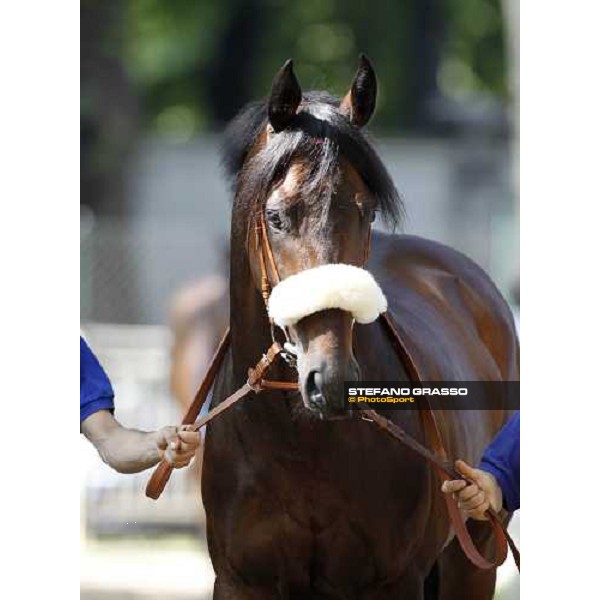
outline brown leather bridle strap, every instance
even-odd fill
[[[231,334],[229,326],[221,339],[211,360],[206,373],[192,402],[182,420],[182,425],[193,424],[201,410],[210,390],[211,389],[231,343]]]
[[[386,311],[380,315],[379,320],[383,327],[396,353],[405,369],[410,380],[416,383],[420,383],[424,380],[419,371],[413,358],[405,346],[389,313]]]
[[[261,383],[261,390],[272,390],[293,391],[297,391],[299,388],[298,384],[295,382],[275,381],[263,379]]]
[[[516,564],[520,571],[520,553],[506,529],[495,512],[487,510],[487,515],[494,529],[496,544],[496,559],[492,562],[488,560],[479,553],[465,524],[463,518],[457,505],[449,495],[444,494],[451,522],[462,548],[469,560],[478,567],[484,569],[490,569],[503,563],[507,554],[506,541],[509,544]],[[433,465],[441,480],[455,479],[468,480],[459,473],[445,460],[441,458],[438,454],[431,451],[405,432],[402,428],[372,409],[364,409],[360,412],[366,420],[371,421],[383,431],[414,451]],[[421,415],[425,415],[429,412],[425,409],[419,411]]]
[[[370,225],[369,227],[367,237],[367,241],[365,247],[363,258],[363,267],[365,266],[368,260],[370,252],[371,244],[372,227]]]
[[[212,358],[206,373],[191,404],[182,420],[182,425],[188,425],[194,423],[204,404],[209,392],[212,387],[231,342],[231,335],[230,328],[228,327],[220,342],[216,351]],[[160,497],[171,475],[173,468],[167,461],[162,459],[156,468],[146,486],[146,496],[156,500]]]
[[[403,431],[399,426],[372,410],[365,410],[362,414],[384,431],[411,448],[434,466],[440,480],[458,479],[473,483],[454,469],[449,463],[434,413],[426,396],[422,398],[424,405],[418,412],[427,437],[433,449],[433,453]],[[516,565],[520,571],[520,553],[506,528],[496,513],[491,509],[485,512],[495,532],[496,552],[494,562],[490,561],[483,557],[476,547],[455,501],[447,494],[443,494],[451,522],[463,551],[472,563],[483,569],[489,569],[504,563],[509,545]],[[412,382],[419,383],[423,381],[412,357],[403,342],[388,312],[381,314],[380,320],[404,366]]]
[[[258,252],[261,271],[261,293],[265,306],[267,306],[271,291],[271,287],[268,276],[267,268],[265,260],[263,236],[263,222],[261,218],[261,222],[256,227],[255,244],[256,242],[256,251]]]
[[[276,286],[280,281],[280,276],[272,250],[268,235],[264,212],[261,211],[258,221],[257,229],[259,249],[261,256],[261,260],[262,278],[265,278],[269,281],[269,269],[271,274],[272,285],[269,283],[270,288]]]
[[[264,380],[264,376],[270,367],[282,351],[281,346],[275,341],[254,367],[248,370],[248,379],[246,383],[196,422],[198,416],[214,383],[217,374],[222,364],[231,340],[230,328],[228,328],[222,339],[216,352],[212,359],[206,374],[192,403],[188,409],[182,421],[182,425],[193,425],[185,429],[189,431],[197,431],[240,400],[250,392],[258,392],[264,389],[293,390],[299,389],[297,383],[289,382],[275,382]],[[146,496],[155,500],[160,497],[171,475],[173,468],[164,458],[157,466],[146,486]]]
[[[504,528],[498,517],[491,509],[486,512],[494,530],[495,550],[495,558],[493,562],[486,559],[477,549],[467,528],[457,504],[449,494],[443,494],[450,518],[461,546],[469,559],[478,567],[484,569],[492,568],[501,564],[505,561],[507,554],[508,533]],[[444,463],[448,464],[448,460],[439,429],[434,413],[430,406],[429,399],[425,396],[422,400],[426,407],[419,412],[425,431],[426,437],[430,442],[434,453],[441,458]],[[436,465],[436,471],[441,482],[452,479],[462,479],[467,481],[466,477],[458,477],[459,473],[453,468],[449,469]],[[515,555],[515,561],[519,569],[519,557]]]

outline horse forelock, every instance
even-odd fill
[[[268,194],[275,183],[285,176],[293,160],[300,159],[306,163],[306,176],[303,181],[304,191],[317,198],[323,203],[325,213],[332,193],[328,193],[343,158],[354,168],[376,200],[376,207],[384,223],[393,229],[399,224],[404,213],[402,201],[387,170],[365,135],[337,110],[340,100],[324,92],[305,93],[297,114],[286,129],[276,134],[266,143],[264,134],[267,123],[267,101],[251,103],[244,108],[228,127],[224,136],[222,161],[235,193],[235,201],[248,211],[250,216],[261,210]]]

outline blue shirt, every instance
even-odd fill
[[[80,337],[80,423],[95,412],[104,409],[114,411],[114,393],[109,379],[96,357],[82,337]]]
[[[520,412],[516,412],[508,421],[485,451],[479,468],[493,474],[502,490],[504,507],[510,512],[520,508]]]

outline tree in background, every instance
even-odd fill
[[[124,59],[125,17],[124,4],[119,0],[84,0],[81,5],[81,145],[80,190],[81,204],[88,214],[109,217],[125,226],[129,212],[128,195],[125,188],[129,160],[139,133],[139,91],[134,89]],[[110,241],[109,256],[118,258],[119,268],[127,274],[126,284],[120,288],[119,306],[123,314],[134,314],[137,305],[135,275],[125,236],[113,236]],[[96,249],[91,241],[81,248],[82,282],[98,280],[89,272],[97,266],[94,259]],[[82,285],[83,313],[92,300],[92,295],[83,293],[87,286]],[[99,280],[97,286],[111,285],[111,281]],[[113,315],[97,313],[97,319],[109,318]]]
[[[357,55],[363,50],[373,59],[379,76],[381,92],[375,129],[380,133],[437,130],[450,119],[468,120],[468,113],[486,103],[500,108],[507,99],[506,65],[501,0],[436,0],[372,1],[367,5],[361,0],[304,0],[300,3],[275,0],[128,0],[120,26],[124,37],[123,61],[142,107],[142,123],[145,130],[185,140],[200,131],[218,130],[249,100],[266,95],[274,73],[289,56],[295,58],[297,71],[305,89],[328,89],[338,94],[345,93],[354,71]]]
[[[127,161],[133,144],[138,136],[139,100],[137,91],[133,87],[124,60],[124,34],[125,16],[123,3],[118,0],[107,0],[97,1],[87,0],[81,3],[81,190],[82,202],[94,209],[100,209],[107,214],[118,215],[125,213],[127,209],[123,183]]]

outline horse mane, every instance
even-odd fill
[[[359,174],[377,202],[376,208],[384,223],[393,229],[399,224],[404,213],[403,204],[390,176],[385,167],[365,135],[337,110],[339,99],[325,92],[309,92],[304,94],[299,110],[286,129],[275,135],[265,147],[250,157],[259,135],[267,125],[267,100],[249,103],[234,119],[225,131],[222,149],[222,164],[236,194],[236,201],[246,203],[249,209],[257,209],[276,181],[286,173],[294,156],[310,156],[310,170],[306,184],[309,192],[318,191],[314,196],[322,202],[327,201],[324,190],[331,190],[332,186],[324,185],[334,177],[341,159],[345,158]]]

